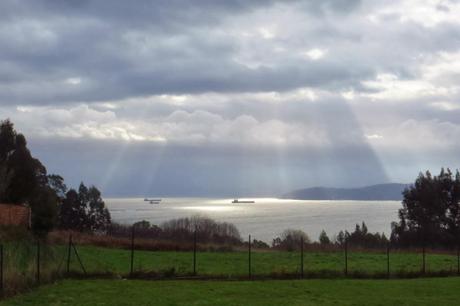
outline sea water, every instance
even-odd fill
[[[341,230],[353,231],[357,223],[365,222],[370,232],[382,232],[389,236],[391,229],[391,221],[398,221],[398,210],[401,206],[401,202],[397,201],[327,201],[305,200],[291,200],[271,198],[250,198],[256,203],[232,203],[232,199],[204,198],[163,198],[159,204],[151,204],[142,198],[106,198],[105,202],[111,214],[113,221],[125,224],[131,224],[138,221],[146,220],[153,224],[158,225],[165,221],[172,219],[199,215],[209,217],[217,221],[235,223],[244,239],[250,234],[254,239],[262,240],[269,243],[285,229],[299,229],[305,231],[312,240],[317,240],[320,232],[324,229],[331,239]]]

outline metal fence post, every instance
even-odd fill
[[[132,276],[134,271],[134,244],[135,232],[135,228],[133,224],[132,228],[131,243],[131,253],[130,270],[130,276]]]
[[[345,242],[345,276],[349,275],[348,274],[348,240],[346,237]]]
[[[1,244],[0,247],[0,294],[3,293],[4,286],[3,279],[4,279],[3,276],[4,257],[3,248],[3,244]]]
[[[387,247],[387,278],[390,278],[390,242],[388,242]]]
[[[39,285],[40,281],[40,241],[41,240],[37,239],[37,252],[36,257],[37,255],[36,263],[37,267],[35,268],[37,269],[36,274],[36,280]]]
[[[193,275],[196,275],[196,259],[197,243],[197,232],[195,227],[194,235],[194,239],[193,256]]]
[[[72,241],[72,234],[70,234],[69,237],[68,246],[67,263],[67,274],[71,273],[70,272],[70,261],[71,257]]]
[[[79,263],[81,268],[85,275],[87,275],[86,269],[85,269],[82,261],[74,244],[72,242],[72,246],[74,250],[75,255]]]
[[[301,244],[300,248],[301,254],[300,253],[301,257],[300,267],[301,271],[301,278],[304,278],[304,239],[305,238],[301,237]]]
[[[249,235],[248,246],[248,275],[250,279],[252,278],[251,259],[251,235]]]
[[[457,274],[460,275],[460,248],[458,245],[457,248]]]
[[[425,274],[426,270],[426,255],[425,244],[423,244],[422,253],[422,273]]]

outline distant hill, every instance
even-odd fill
[[[293,191],[283,195],[282,198],[289,199],[314,200],[402,200],[402,192],[408,184],[391,183],[387,184],[381,184],[356,188],[338,188],[316,187],[301,189]]]

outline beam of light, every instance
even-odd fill
[[[147,178],[143,193],[145,197],[155,196],[149,193],[151,193],[152,186],[154,182],[160,179],[161,181],[161,174],[159,171],[167,145],[165,144],[160,144],[159,146],[154,146],[153,150],[156,150],[155,154],[152,154],[153,157],[145,163],[149,165],[146,170],[149,174]]]
[[[100,183],[102,190],[105,190],[110,184],[111,183],[114,176],[119,168],[124,156],[130,145],[130,141],[122,141],[118,147],[118,150],[115,152],[107,170],[104,175],[103,175],[101,180]]]

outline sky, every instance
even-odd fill
[[[18,131],[26,135],[32,154],[43,162],[50,173],[61,173],[70,187],[76,187],[80,181],[98,186],[106,196],[275,196],[294,189],[315,186],[354,187],[387,182],[412,182],[420,171],[460,168],[460,2],[455,0],[404,0],[384,1],[334,0],[314,1],[211,0],[123,1],[1,0],[0,5],[0,119],[10,118]]]

